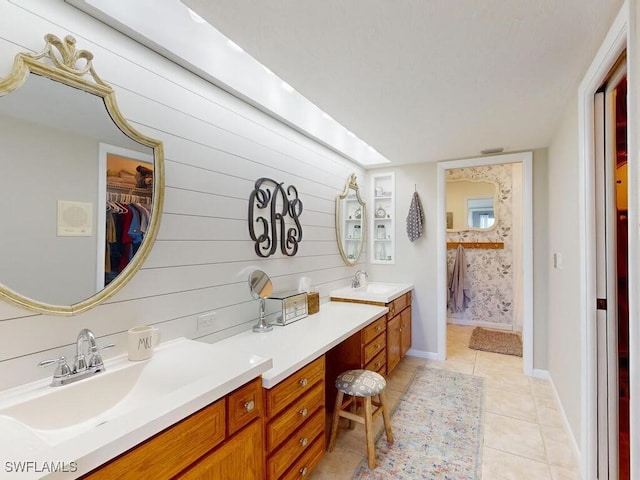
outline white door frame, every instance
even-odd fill
[[[436,236],[437,234],[437,285],[438,293],[437,316],[438,322],[437,359],[441,361],[446,359],[447,295],[447,259],[446,236],[446,192],[445,173],[448,169],[512,163],[522,163],[522,172],[523,178],[522,193],[523,197],[522,206],[523,221],[522,226],[523,260],[523,370],[526,375],[533,375],[533,240],[532,236],[533,218],[532,183],[532,152],[522,152],[502,155],[489,156],[460,160],[437,162],[437,181],[438,203]]]
[[[582,81],[578,91],[579,190],[580,216],[580,256],[581,276],[580,295],[582,386],[581,439],[581,458],[583,478],[597,478],[597,440],[597,346],[596,323],[596,250],[594,144],[594,94],[604,82],[611,69],[625,49],[630,53],[628,46],[629,26],[629,4],[625,2]],[[637,196],[637,187],[631,179],[637,178],[635,126],[637,121],[636,98],[635,88],[629,88],[628,93],[629,169],[629,208],[630,214],[629,225],[635,225],[634,221],[637,215],[634,200]],[[636,283],[635,279],[637,255],[634,250],[637,245],[637,232],[630,227],[629,251],[630,333],[638,328],[638,320],[632,316],[637,306],[633,294]],[[628,64],[628,85],[635,85],[635,63],[632,59]],[[634,478],[634,464],[640,460],[638,453],[634,454],[634,441],[632,439],[631,478]],[[630,381],[634,382],[634,360],[630,359]],[[631,412],[638,400],[632,387]],[[637,427],[638,421],[632,413],[631,431]],[[630,344],[630,356],[633,349]]]

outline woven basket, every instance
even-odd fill
[[[307,294],[307,304],[308,314],[311,315],[317,313],[319,310],[319,293],[317,292],[312,292]]]

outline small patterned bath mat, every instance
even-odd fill
[[[391,420],[395,440],[393,444],[388,444],[382,430],[376,442],[376,455],[377,467],[370,471],[365,457],[353,476],[353,480],[414,480],[419,479],[442,480],[479,480],[481,473],[482,421],[484,413],[484,384],[482,378],[445,370],[426,368],[418,371],[403,397],[399,401]]]
[[[520,336],[514,333],[487,329],[480,327],[476,327],[473,331],[470,339],[469,348],[479,350],[504,354],[522,357],[522,341]]]

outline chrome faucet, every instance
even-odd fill
[[[68,384],[101,372],[105,370],[103,361],[100,351],[105,349],[112,348],[115,344],[110,344],[103,347],[97,347],[95,336],[91,330],[87,329],[82,329],[79,333],[76,340],[76,352],[73,369],[67,364],[66,357],[62,356],[57,359],[46,360],[39,363],[38,366],[44,367],[56,364],[57,366],[53,376],[51,386],[60,386]],[[85,344],[89,345],[85,351]]]
[[[355,274],[351,285],[354,289],[358,288],[361,286],[361,282],[360,277],[363,273],[366,279],[368,279],[368,274],[366,271],[362,270],[358,270]]]

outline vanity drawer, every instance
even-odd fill
[[[231,393],[227,397],[227,435],[232,435],[241,428],[249,423],[254,419],[260,417],[262,413],[262,385],[261,378],[257,378]]]
[[[281,477],[281,480],[294,480],[303,479],[310,475],[312,470],[323,457],[325,449],[325,435],[319,435],[310,447],[306,450],[304,454],[300,456],[290,470]]]
[[[400,313],[406,307],[411,304],[411,292],[407,292],[394,300],[389,305],[389,314],[390,318]]]
[[[386,333],[384,332],[381,334],[368,344],[364,348],[364,365],[368,364],[375,356],[385,349],[386,345]]]
[[[278,479],[300,455],[306,450],[312,446],[313,442],[319,435],[323,436],[325,425],[325,417],[324,410],[319,410],[277,450],[277,452],[269,457],[267,470],[270,479]]]
[[[279,384],[270,389],[265,389],[265,400],[267,417],[271,418],[288,406],[293,401],[311,389],[316,384],[324,380],[324,374],[325,366],[324,355],[316,360],[294,373]]]
[[[366,345],[369,343],[382,332],[386,329],[386,318],[383,316],[368,326],[363,329],[363,344]]]
[[[97,469],[82,478],[89,479],[128,479],[137,480],[141,478],[171,478],[190,465],[225,439],[225,400],[223,399],[197,412]]]
[[[374,371],[383,375],[384,377],[386,374],[386,347],[368,363],[365,365],[365,369],[368,370]]]
[[[276,418],[269,422],[266,431],[266,437],[267,451],[270,452],[274,450],[293,432],[309,419],[316,410],[324,405],[324,392],[323,385],[321,382],[303,397],[296,401],[286,410]]]

